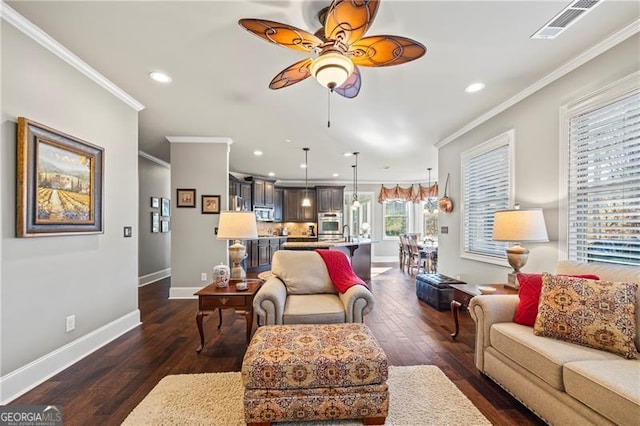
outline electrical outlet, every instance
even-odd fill
[[[68,333],[74,330],[75,328],[75,315],[71,315],[71,316],[66,317],[66,332]]]
[[[132,227],[130,226],[125,226],[123,230],[123,235],[125,238],[129,238],[132,237]]]
[[[207,275],[207,273],[201,273],[201,281],[206,282],[208,280]]]
[[[440,233],[443,234],[448,234],[448,226],[441,226],[441,230]]]

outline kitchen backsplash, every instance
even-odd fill
[[[309,227],[311,224],[314,228],[316,236],[317,234],[317,223],[313,222],[305,223],[289,222],[285,223],[257,222],[258,231],[258,235],[275,235],[279,236],[283,234],[283,229],[286,227],[288,231],[288,235],[294,237],[309,236]]]

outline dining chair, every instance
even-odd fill
[[[400,268],[403,272],[408,263],[410,255],[410,250],[408,241],[409,239],[407,235],[403,234],[399,235],[400,241]]]
[[[426,265],[427,257],[425,252],[421,252],[417,244],[417,240],[412,238],[408,238],[409,254],[409,258],[407,264],[407,272],[411,274],[414,267],[416,270],[416,275],[421,269],[426,272]]]

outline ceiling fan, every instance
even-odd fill
[[[240,19],[239,24],[250,32],[267,41],[292,49],[314,54],[315,57],[303,59],[289,66],[276,75],[268,86],[274,90],[293,85],[313,75],[319,83],[346,98],[353,98],[358,95],[361,85],[361,77],[358,66],[379,67],[397,65],[417,59],[426,53],[426,47],[419,42],[401,36],[383,35],[363,37],[373,22],[379,5],[379,0],[333,0],[330,6],[320,11],[319,18],[323,26],[314,34],[287,24],[261,19]]]

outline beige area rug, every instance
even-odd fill
[[[372,267],[371,270],[371,278],[373,278],[390,270],[391,269],[393,268],[389,267]]]
[[[227,426],[244,425],[243,408],[243,389],[239,372],[183,375],[173,375],[163,378],[158,384],[132,412],[123,424],[128,426],[149,425],[212,425]],[[388,383],[390,390],[390,411],[385,424],[390,425],[492,425],[471,402],[446,376],[437,366],[390,367]],[[324,425],[362,425],[359,421],[344,420],[340,421],[308,422],[296,423],[301,426]],[[277,423],[283,425],[290,423]]]

